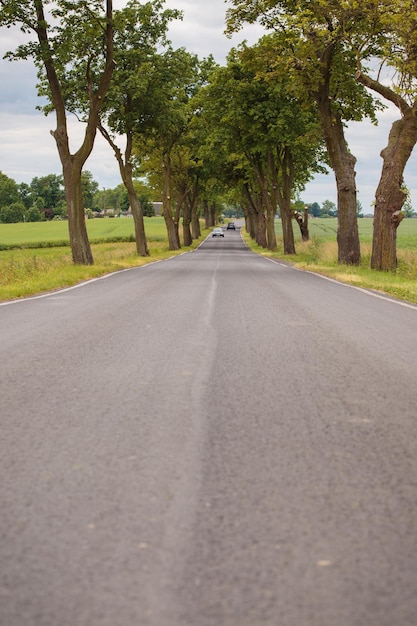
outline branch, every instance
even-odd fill
[[[119,163],[124,161],[123,160],[121,151],[117,145],[113,140],[110,134],[107,129],[103,126],[101,121],[100,121],[97,126],[97,127],[99,131],[103,137],[109,144],[113,150]]]
[[[362,73],[360,69],[356,73],[355,77],[357,81],[372,90],[380,94],[384,98],[388,100],[398,107],[403,114],[410,110],[410,107],[406,100],[398,94],[393,91],[390,87],[384,85],[378,81]]]

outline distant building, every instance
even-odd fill
[[[163,206],[162,202],[152,202],[155,214],[155,216],[161,216],[163,213]]]

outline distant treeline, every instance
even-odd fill
[[[11,178],[0,172],[0,223],[32,222],[67,218],[67,209],[63,179],[60,175],[50,174],[46,176],[33,178],[30,184],[23,183],[19,184]],[[129,212],[129,203],[126,189],[122,183],[114,189],[99,189],[99,185],[93,178],[89,170],[82,173],[83,198],[87,217],[110,215],[117,215]],[[138,195],[145,216],[154,216],[154,211],[151,192],[141,181],[137,181]]]

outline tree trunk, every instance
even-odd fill
[[[355,177],[354,165],[357,159],[347,152],[340,161],[340,165],[335,168],[335,172],[337,184],[338,210],[338,229],[337,233],[338,251],[338,260],[339,264],[359,265],[361,260],[360,251],[360,244],[357,220],[357,203]]]
[[[265,163],[258,157],[251,159],[253,169],[256,175],[257,180],[260,192],[260,202],[255,205],[258,215],[258,226],[257,233],[258,237],[257,244],[264,248],[268,248],[268,238],[270,226],[270,220],[268,223],[268,211],[270,208],[270,201],[269,192],[268,177],[265,171]]]
[[[209,204],[209,219],[210,227],[213,227],[216,223],[216,206],[214,202],[213,202]]]
[[[99,117],[100,110],[109,87],[114,67],[113,50],[113,9],[111,0],[106,0],[106,26],[104,36],[104,41],[106,49],[106,63],[97,89],[93,90],[91,76],[87,74],[87,87],[90,93],[90,105],[83,143],[79,149],[73,156],[70,152],[69,141],[67,129],[66,105],[56,69],[54,57],[49,41],[47,22],[45,18],[42,2],[36,2],[37,25],[36,29],[38,40],[43,52],[43,61],[51,95],[51,101],[55,110],[57,127],[51,134],[55,139],[62,166],[68,213],[69,235],[73,261],[77,264],[89,265],[93,263],[93,257],[88,239],[81,185],[81,175],[82,169],[93,148]]]
[[[190,200],[191,222],[191,236],[192,240],[198,239],[201,235],[201,229],[200,224],[198,207],[199,185],[199,181],[198,176],[193,186],[192,196]]]
[[[296,254],[294,236],[293,228],[292,223],[292,217],[291,208],[287,206],[281,206],[281,215],[283,236],[284,254]]]
[[[205,228],[207,229],[211,227],[210,220],[210,215],[209,204],[207,200],[204,200],[203,204],[204,216],[205,224]]]
[[[183,227],[183,245],[188,247],[192,245],[191,224],[191,207],[189,201],[185,201],[183,205],[183,211],[182,209],[183,217],[182,221]]]
[[[259,207],[257,211],[257,237],[256,241],[262,248],[267,248],[266,220],[264,212],[262,207]]]
[[[245,195],[247,199],[247,204],[244,210],[245,218],[245,227],[251,238],[253,240],[257,241],[257,229],[258,231],[257,213],[256,208],[249,187],[249,186],[246,182],[243,188]]]
[[[133,188],[133,193],[128,193],[129,202],[131,209],[134,221],[135,232],[136,250],[138,255],[144,257],[149,256],[149,252],[144,223],[143,209],[137,197],[136,191]]]
[[[262,205],[261,209],[263,214],[265,214],[264,218],[265,224],[265,234],[266,246],[262,246],[270,250],[275,250],[277,247],[277,243],[275,231],[275,216],[277,208],[276,203],[271,197],[270,190],[270,179],[266,173],[258,166],[257,171],[259,184],[261,185],[262,191]]]
[[[403,190],[403,175],[404,169],[417,139],[417,119],[414,111],[410,109],[401,119],[394,122],[390,131],[388,145],[381,153],[383,164],[381,175],[375,198],[373,241],[371,261],[371,268],[386,271],[395,270],[397,263],[396,241],[397,237],[397,229],[403,217],[401,210],[407,195]]]
[[[298,211],[294,211],[293,215],[299,226],[301,235],[302,237],[302,241],[309,241],[309,234],[308,213],[308,209],[304,209],[302,214]]]
[[[332,51],[329,47],[323,60],[323,66],[328,68],[323,71],[323,79],[316,95],[320,121],[331,166],[335,174],[337,189],[338,211],[338,230],[337,234],[338,250],[338,263],[343,264],[356,265],[360,264],[360,244],[357,220],[357,204],[355,174],[355,169],[356,158],[349,152],[345,138],[343,124],[339,112],[332,107],[329,85],[330,81],[330,73],[328,69],[331,59]]]
[[[277,246],[277,242],[275,230],[275,220],[276,208],[272,206],[269,201],[269,205],[267,209],[266,218],[266,228],[267,246],[268,250],[276,250]]]
[[[389,136],[388,145],[381,153],[383,164],[381,175],[376,194],[374,214],[374,225],[371,269],[390,271],[397,267],[396,242],[397,229],[403,218],[401,210],[407,195],[403,190],[403,174],[407,162],[417,141],[417,105],[410,106],[406,100],[387,86],[362,73],[360,66],[355,76],[358,81],[391,102],[401,110],[402,118],[393,123]]]
[[[115,143],[107,130],[103,126],[100,122],[98,127],[102,135],[112,148],[119,167],[120,174],[124,185],[127,192],[130,206],[134,221],[136,248],[138,256],[149,256],[149,251],[145,232],[143,211],[136,192],[133,181],[133,167],[131,162],[131,158],[133,143],[133,131],[126,131],[126,143],[125,156],[124,160],[121,151]]]
[[[256,215],[253,211],[252,208],[248,208],[247,212],[245,215],[245,227],[251,238],[251,239],[256,240],[257,236],[256,231],[256,218],[255,220]]]
[[[208,200],[204,200],[204,208],[205,228],[207,229],[215,226],[216,216],[216,208],[214,203],[209,203],[209,201]]]
[[[178,250],[181,248],[180,243],[178,221],[175,221],[172,214],[171,201],[171,162],[169,154],[165,154],[163,158],[163,164],[164,186],[162,202],[163,206],[163,214],[166,226],[168,239],[169,249],[172,250]]]
[[[273,180],[273,187],[276,198],[280,208],[282,225],[283,236],[284,254],[296,254],[292,220],[291,197],[293,188],[294,176],[294,167],[293,160],[290,149],[287,146],[282,149],[277,151],[275,160],[272,155],[269,156],[269,166]],[[280,178],[278,175],[278,170],[275,161],[279,164]]]
[[[267,168],[266,185],[267,185],[265,197],[266,203],[267,237],[268,250],[276,250],[277,246],[277,241],[275,229],[275,215],[277,214],[278,200],[278,193],[277,189],[278,185],[278,175],[275,160],[272,151],[269,151],[267,157]],[[270,192],[269,193],[268,184],[269,183]]]
[[[87,265],[92,265],[94,261],[87,233],[86,222],[82,193],[81,179],[82,165],[77,166],[69,155],[63,164],[63,173],[68,216],[69,239],[72,253],[72,257],[74,264]]]
[[[193,240],[199,239],[201,236],[201,229],[199,215],[198,206],[196,201],[194,201],[192,206],[191,225],[191,231]]]

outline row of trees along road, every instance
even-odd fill
[[[401,219],[404,200],[403,170],[417,139],[415,100],[417,14],[412,0],[370,0],[366,4],[351,0],[268,1],[230,0],[226,27],[231,34],[247,22],[261,22],[267,32],[254,47],[243,45],[230,53],[225,67],[219,67],[211,58],[200,60],[183,49],[173,50],[166,36],[170,21],[182,17],[179,11],[165,9],[163,0],[143,3],[131,0],[120,10],[113,12],[111,0],[80,2],[61,0],[50,4],[39,0],[0,0],[0,26],[20,25],[29,40],[7,55],[11,58],[33,58],[39,70],[39,94],[48,98],[44,113],[55,112],[57,128],[52,132],[61,159],[68,212],[71,249],[74,263],[93,263],[85,225],[81,177],[98,129],[112,147],[134,217],[138,255],[148,254],[142,211],[133,184],[133,176],[144,176],[160,191],[171,250],[179,248],[179,221],[182,214],[184,245],[199,235],[198,210],[201,206],[214,224],[215,197],[243,207],[249,232],[263,247],[276,248],[273,218],[279,206],[283,225],[285,253],[295,253],[291,201],[313,175],[329,163],[335,174],[338,204],[338,262],[358,265],[360,261],[354,155],[349,152],[344,133],[345,123],[374,117],[382,97],[398,107],[401,118],[393,125],[383,157],[383,168],[376,196],[372,268],[387,270],[396,267],[396,231]],[[75,113],[85,124],[84,140],[76,153],[70,153],[66,113]],[[381,65],[391,68],[398,81],[389,83],[370,70]]]
[[[373,118],[376,103],[369,98],[369,89],[397,106],[401,116],[392,128],[386,149],[382,152],[383,168],[375,200],[375,221],[371,267],[384,270],[394,269],[396,265],[396,231],[402,217],[401,209],[406,196],[403,187],[404,168],[417,139],[416,90],[417,13],[414,0],[370,0],[364,3],[353,0],[310,0],[293,3],[286,0],[261,2],[257,0],[231,0],[232,8],[228,10],[228,32],[238,31],[245,22],[253,23],[258,21],[274,33],[269,38],[270,47],[269,66],[274,68],[275,81],[284,75],[291,77],[291,86],[298,97],[316,105],[330,164],[334,171],[337,185],[339,226],[338,231],[339,261],[354,264],[360,261],[360,251],[356,219],[355,157],[349,152],[344,135],[344,126],[347,121],[361,119],[365,114]],[[378,71],[372,76],[371,68],[385,65],[392,68],[397,78],[396,84],[389,86],[382,82]],[[360,90],[364,86],[368,91]]]

